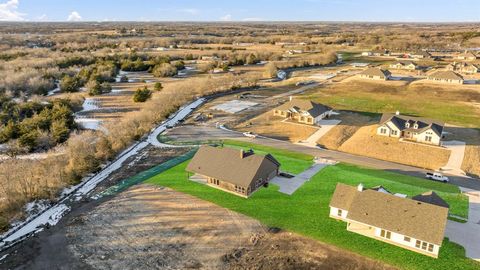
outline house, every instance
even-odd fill
[[[390,65],[389,67],[393,69],[411,70],[416,70],[418,69],[418,65],[416,63],[409,61],[403,62],[405,61],[400,61]]]
[[[359,72],[359,77],[362,78],[374,80],[387,80],[391,78],[391,74],[388,70],[384,70],[379,68],[372,67],[365,70],[360,73]]]
[[[370,53],[372,53],[372,56],[389,56],[390,52],[388,50],[384,49],[376,49],[378,50],[374,50]]]
[[[330,217],[336,219],[347,222],[347,230],[356,233],[403,248],[429,256],[437,258],[438,254],[443,242],[448,213],[448,209],[431,204],[400,197],[385,193],[372,190],[364,190],[362,186],[354,187],[342,183],[338,183],[329,205],[330,209]]]
[[[261,187],[267,184],[273,178],[279,174],[280,163],[270,154],[264,155],[255,154],[253,150],[247,151],[225,147],[201,146],[186,168],[187,171],[196,174],[191,177],[192,180],[201,178],[208,185],[228,192],[246,198]]]
[[[295,99],[290,98],[290,101],[287,102],[278,107],[273,110],[275,116],[279,116],[283,118],[288,118],[296,121],[300,123],[308,124],[313,125],[318,124],[320,120],[329,117],[332,113],[332,108],[321,104],[315,103],[309,100]]]
[[[398,111],[396,114],[383,114],[377,128],[377,135],[397,138],[401,138],[406,140],[435,145],[440,145],[441,143],[442,135],[444,127],[444,123],[439,121],[422,118],[400,115]]]
[[[421,59],[427,58],[431,58],[433,56],[427,51],[418,51],[409,55],[411,56],[409,57]]]
[[[453,62],[446,66],[446,70],[463,73],[468,74],[474,74],[479,72],[480,68],[479,66],[472,64],[464,62]]]
[[[418,201],[435,205],[449,209],[449,204],[444,200],[436,193],[433,191],[429,191],[412,197],[412,200],[414,200]]]
[[[363,51],[361,55],[364,56],[372,56],[372,52],[370,51],[365,51],[364,53]]]
[[[434,72],[429,75],[427,75],[427,80],[437,82],[455,84],[463,84],[464,82],[464,78],[459,74],[453,71],[452,71],[446,70],[448,71],[438,71]]]
[[[465,52],[456,56],[456,59],[461,60],[463,60],[472,61],[477,59],[477,55],[474,53],[470,51],[465,51]]]

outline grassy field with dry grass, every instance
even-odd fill
[[[333,118],[341,120],[341,123],[335,126],[320,139],[317,143],[323,147],[329,149],[337,150],[340,146],[358,131],[362,126],[374,123],[377,120],[373,117],[352,112],[345,111],[341,111],[339,115]]]
[[[440,148],[413,143],[399,142],[398,139],[379,136],[376,135],[376,129],[377,125],[370,125],[361,128],[349,139],[338,148],[341,151],[390,161],[430,169],[435,170],[443,166],[447,163],[451,151]]]
[[[274,116],[271,110],[248,121],[238,125],[234,128],[242,132],[248,131],[262,135],[272,138],[291,141],[292,142],[296,142],[304,140],[310,136],[319,129],[312,126],[289,123],[282,122],[283,118]]]
[[[469,129],[457,127],[447,127],[445,131],[448,132],[447,139],[452,140],[460,140],[466,142],[465,154],[462,166],[462,170],[473,176],[480,177],[480,129]]]

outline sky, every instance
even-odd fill
[[[0,21],[357,21],[380,22],[480,22],[480,0],[122,0],[121,0],[0,0]]]

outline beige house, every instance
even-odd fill
[[[465,52],[456,56],[456,59],[461,60],[463,60],[472,61],[477,59],[477,55],[474,53],[470,51],[465,51]]]
[[[205,181],[207,185],[220,189],[239,196],[247,198],[254,192],[261,187],[268,184],[270,180],[279,174],[279,168],[280,164],[271,154],[263,155],[255,154],[253,150],[247,151],[231,148],[224,148],[208,146],[202,146],[197,152],[188,165],[186,170],[195,174],[189,179]]]
[[[480,69],[479,66],[473,64],[462,62],[454,62],[446,66],[446,70],[463,73],[468,74],[473,74],[478,73]]]
[[[422,59],[426,58],[430,58],[433,56],[427,51],[418,51],[414,53],[412,53],[411,52],[410,57],[415,58]]]
[[[330,203],[330,217],[347,222],[347,230],[406,249],[429,256],[437,258],[438,254],[443,242],[448,213],[448,208],[441,207],[435,205],[372,190],[364,190],[362,185],[355,187],[346,185],[338,182]]]
[[[443,83],[458,84],[463,84],[464,82],[464,78],[459,74],[453,71],[452,71],[446,70],[448,71],[438,71],[434,72],[427,76],[427,80],[437,82]]]
[[[384,70],[379,68],[372,67],[365,70],[358,74],[360,75],[357,75],[361,78],[373,80],[387,80],[391,78],[391,74],[388,70]]]
[[[422,143],[436,145],[440,145],[441,143],[444,126],[443,122],[423,118],[399,115],[398,111],[396,114],[383,114],[377,128],[377,135],[381,136],[392,137]]]
[[[277,116],[294,120],[301,123],[312,125],[318,125],[319,121],[330,116],[332,113],[332,108],[324,105],[312,102],[313,101],[298,99],[293,99],[291,98],[289,102],[287,102],[276,108],[273,111],[274,116]]]
[[[410,61],[402,62],[404,61],[401,61],[394,63],[389,66],[392,69],[410,70],[416,70],[418,69],[418,65],[415,63]]]

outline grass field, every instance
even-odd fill
[[[346,224],[329,218],[329,203],[337,182],[341,182],[353,185],[362,183],[367,187],[381,185],[393,192],[398,192],[412,195],[433,189],[451,205],[451,212],[460,216],[466,216],[468,203],[464,195],[460,195],[458,187],[452,185],[433,182],[389,172],[367,169],[345,164],[340,164],[325,168],[304,185],[291,196],[279,193],[275,185],[260,189],[250,199],[244,199],[228,193],[188,180],[185,171],[188,161],[152,178],[146,181],[171,188],[217,204],[221,206],[257,219],[268,226],[277,227],[298,233],[387,263],[405,269],[479,269],[480,264],[464,257],[464,249],[460,246],[445,240],[438,260],[346,231]],[[237,147],[252,148],[260,153],[268,152],[274,155],[282,164],[282,170],[298,172],[311,165],[312,156],[296,153],[241,142],[225,141],[226,145]]]
[[[441,120],[451,124],[459,125],[467,127],[480,127],[480,121],[477,120],[480,115],[480,109],[471,102],[480,100],[480,92],[478,88],[470,89],[466,86],[461,89],[453,89],[449,86],[437,85],[418,84],[398,86],[395,85],[374,83],[366,81],[351,80],[351,81],[323,86],[308,91],[306,98],[312,99],[323,104],[331,106],[335,109],[350,110],[370,114],[378,114],[386,112],[392,113],[398,110],[404,114],[416,115]]]

